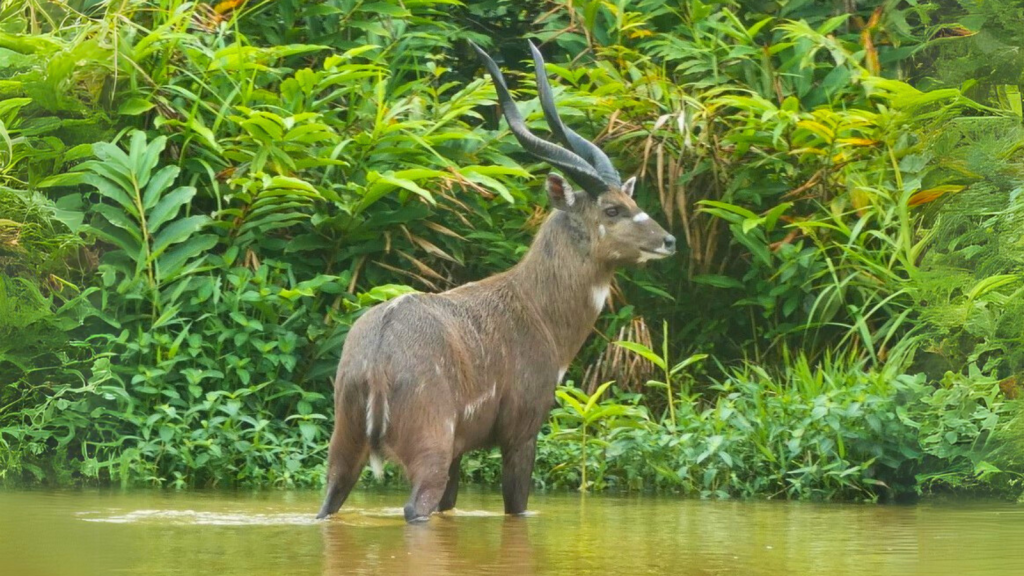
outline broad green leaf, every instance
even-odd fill
[[[610,405],[597,407],[591,410],[589,410],[586,416],[586,422],[589,424],[600,421],[606,418],[621,416],[628,414],[630,410],[629,406],[617,404],[612,404]]]
[[[144,184],[139,178],[145,167],[146,154],[147,150],[147,140],[146,133],[141,131],[136,130],[131,132],[127,154],[127,165],[137,184],[141,188]]]
[[[641,344],[628,341],[615,341],[614,344],[638,354],[651,362],[663,370],[663,371],[667,369],[666,361],[659,356],[649,348]]]
[[[783,202],[770,210],[764,217],[764,225],[767,231],[773,231],[779,218],[792,206],[792,202]]]
[[[411,180],[404,179],[396,177],[393,173],[380,174],[375,172],[371,172],[367,179],[370,184],[366,197],[374,197],[378,198],[387,192],[397,187],[408,190],[422,197],[431,204],[437,204],[431,194]]]
[[[155,237],[152,249],[151,258],[156,258],[171,245],[179,243],[186,240],[209,223],[211,218],[205,216],[190,216],[172,222],[159,232]]]
[[[722,275],[712,274],[702,274],[694,277],[694,282],[721,288],[743,288],[745,284],[734,278]]]
[[[497,165],[486,166],[472,165],[470,166],[464,166],[459,168],[459,172],[466,174],[472,173],[490,176],[499,175],[515,176],[525,178],[531,178],[532,174],[522,168]]]
[[[139,218],[140,215],[134,200],[125,189],[120,186],[115,182],[94,174],[85,174],[81,181],[97,189],[101,195],[117,203],[134,217]]]
[[[283,137],[284,131],[283,123],[279,117],[265,113],[257,113],[241,122],[241,125],[255,137],[272,143],[280,141]]]
[[[109,223],[122,229],[126,232],[140,245],[144,242],[142,231],[137,222],[129,218],[126,212],[112,205],[106,204],[97,204],[93,206],[93,210],[103,216]]]
[[[186,123],[188,127],[199,136],[201,140],[205,142],[206,146],[219,153],[223,152],[223,149],[217,141],[215,134],[199,120],[199,116],[190,116]]]
[[[165,148],[167,136],[159,136],[151,141],[145,148],[141,158],[137,158],[133,153],[133,158],[136,162],[136,167],[137,185],[141,188],[146,187],[150,179],[153,169],[159,164],[159,157]],[[144,132],[136,132],[136,134],[142,134],[141,141],[145,140]]]
[[[556,391],[556,395],[572,407],[576,414],[578,416],[582,417],[585,413],[583,405],[569,394],[562,390]]]
[[[515,202],[514,198],[506,186],[503,185],[500,181],[480,173],[463,174],[467,179],[497,192],[503,199],[511,204]]]
[[[95,181],[87,182],[99,189],[101,185],[96,181],[105,181],[110,187],[99,191],[105,195],[134,210],[135,204],[135,188],[131,174],[127,176],[111,167],[112,163],[91,161],[81,164],[80,169],[91,171],[96,176]]]
[[[106,142],[93,143],[93,154],[102,161],[98,166],[114,171],[122,177],[126,188],[131,188],[132,180],[133,168],[131,160],[127,154],[118,146],[112,143]]]
[[[770,266],[772,261],[771,253],[761,238],[761,234],[756,232],[752,234],[748,232],[744,232],[736,225],[734,224],[729,226],[733,233],[733,237],[740,243],[749,249],[752,254],[766,266]]]
[[[0,117],[14,110],[18,110],[32,102],[32,98],[7,98],[0,101]]]
[[[987,277],[977,283],[968,291],[967,296],[968,300],[972,301],[1001,287],[1016,282],[1020,277],[1015,274],[1000,274]]]
[[[45,188],[63,186],[76,186],[88,183],[88,179],[94,175],[84,172],[67,172],[69,173],[57,174],[48,177],[39,182],[38,187]]]
[[[594,407],[600,398],[607,389],[614,382],[608,381],[599,386],[595,391],[589,398],[584,410],[585,413],[589,413]]]
[[[724,202],[709,200],[701,200],[698,204],[711,207],[716,208],[742,216],[745,219],[759,219],[758,215],[747,209],[731,204]]]
[[[193,236],[183,243],[167,251],[156,260],[157,278],[162,281],[174,278],[177,274],[188,261],[216,246],[218,240],[216,236],[204,234],[203,235]]]
[[[151,235],[156,235],[158,230],[162,227],[164,223],[175,218],[182,207],[189,204],[191,200],[196,194],[196,188],[189,186],[182,186],[172,191],[161,198],[147,216],[147,226]]]
[[[85,225],[81,228],[84,232],[93,234],[99,239],[112,244],[124,250],[133,261],[138,262],[143,258],[142,253],[142,246],[138,243],[126,232],[118,228],[114,228],[106,229],[94,227],[90,225]]]
[[[695,363],[703,360],[707,358],[709,354],[695,354],[678,363],[671,369],[670,374],[674,375],[675,374],[689,366]]]
[[[155,174],[151,178],[143,194],[143,206],[146,211],[150,211],[156,204],[164,192],[178,176],[180,169],[176,166],[170,165],[162,168]]]
[[[317,189],[311,184],[301,179],[287,176],[274,176],[264,181],[264,187],[268,190],[276,189],[295,190],[303,191],[308,193],[310,197],[322,198]]]

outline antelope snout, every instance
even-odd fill
[[[663,241],[663,249],[670,254],[674,253],[676,249],[676,238],[670,234],[666,234]]]

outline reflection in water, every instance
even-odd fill
[[[382,538],[381,531],[370,530],[353,522],[335,521],[324,523],[321,528],[323,551],[322,576],[335,576],[353,574],[373,574],[438,576],[456,574],[511,574],[530,576],[537,574],[528,532],[531,519],[523,517],[498,517],[484,518],[456,515],[434,517],[429,524],[407,526],[403,524],[397,532],[388,530],[388,537]],[[485,535],[494,534],[494,524],[500,525],[497,539]],[[489,523],[487,527],[481,526],[481,521]]]
[[[405,493],[356,491],[341,513],[327,521],[313,521],[320,494],[312,492],[268,492],[252,493],[137,491],[0,492],[0,576],[97,576],[121,573],[145,576],[178,576],[187,574],[322,576],[386,574],[411,575],[483,574],[524,576],[556,574],[669,574],[685,576],[1019,576],[1024,573],[1024,555],[1016,544],[1024,529],[1024,507],[1000,502],[927,503],[915,506],[827,505],[774,502],[709,502],[663,497],[583,497],[570,493],[533,495],[531,506],[538,513],[529,517],[504,517],[499,493],[468,490],[459,499],[464,509],[434,518],[425,525],[407,526],[397,505],[405,499]]]

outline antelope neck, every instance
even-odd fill
[[[510,272],[509,279],[526,307],[539,325],[549,334],[559,362],[567,365],[582,346],[601,310],[614,271],[598,262],[592,248],[593,240],[587,230],[567,213],[556,211],[545,221],[527,254]]]

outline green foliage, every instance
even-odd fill
[[[673,423],[677,422],[675,405],[676,401],[672,384],[674,380],[681,379],[683,370],[695,363],[707,358],[708,354],[695,354],[670,367],[669,354],[669,336],[668,323],[664,322],[663,329],[662,352],[660,356],[648,347],[638,343],[626,341],[618,341],[614,343],[639,355],[653,364],[662,371],[663,377],[662,381],[650,380],[644,384],[649,387],[665,388],[666,394],[666,402],[668,406],[668,422]],[[679,390],[685,401],[689,401],[688,397],[688,386],[681,384]]]
[[[168,485],[319,485],[330,426],[332,372],[348,328],[365,308],[411,290],[439,290],[504,269],[520,257],[541,217],[535,166],[497,119],[492,93],[461,38],[487,45],[503,60],[528,120],[539,133],[545,127],[525,68],[527,36],[541,42],[566,123],[606,148],[623,172],[642,176],[638,201],[667,222],[684,245],[678,258],[618,276],[616,299],[626,300],[580,357],[583,366],[604,361],[607,342],[630,353],[590,393],[567,386],[538,445],[537,482],[558,488],[662,488],[707,496],[886,497],[928,489],[993,487],[1018,491],[1022,465],[1019,409],[1005,397],[1020,394],[1024,262],[1019,238],[1022,146],[1018,7],[1013,1],[858,2],[845,14],[832,2],[622,0],[617,2],[280,0],[213,9],[203,3],[133,0],[116,3],[31,1],[0,7],[0,444],[0,478],[65,483],[87,481]],[[494,452],[463,458],[467,478],[494,483],[501,475]],[[652,345],[646,325],[662,325],[660,346]]]
[[[627,428],[641,428],[646,424],[647,416],[643,408],[618,403],[613,400],[600,401],[602,396],[613,382],[607,382],[598,387],[592,395],[570,386],[561,386],[556,392],[556,396],[561,400],[560,407],[552,412],[552,429],[550,439],[578,441],[580,483],[578,488],[582,492],[586,492],[590,485],[587,478],[587,470],[592,466],[590,453],[593,446],[598,448],[597,477],[593,482],[600,487],[602,483],[604,464],[602,456],[609,445],[608,438],[614,438],[615,434]]]
[[[567,440],[560,424],[566,416],[581,420],[577,398],[587,397],[580,390],[560,389],[561,408],[556,409],[550,432],[542,435],[538,444],[539,466],[534,479],[544,486],[578,486],[585,475],[570,464],[578,461],[598,475],[592,486],[633,490],[656,488],[713,498],[765,496],[801,499],[892,499],[947,487],[979,486],[979,479],[987,475],[986,482],[1014,480],[1020,475],[994,466],[990,461],[1008,456],[1002,438],[1019,422],[1019,406],[1000,397],[997,383],[974,369],[968,377],[949,373],[937,389],[923,377],[863,368],[863,363],[829,357],[816,367],[801,355],[787,364],[783,372],[772,373],[752,363],[728,372],[723,379],[681,404],[677,422],[648,422],[631,418],[625,426],[611,424],[587,443],[587,432],[576,428]],[[602,404],[611,410],[632,411],[637,395],[623,394]],[[487,480],[486,474],[473,470],[473,479]]]

